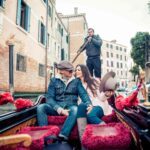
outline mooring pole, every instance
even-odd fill
[[[9,90],[13,96],[14,92],[14,55],[13,57],[14,53],[13,50],[14,52],[14,45],[12,44],[7,45],[9,46]]]

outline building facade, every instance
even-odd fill
[[[9,63],[9,44],[14,45],[13,50],[13,58],[14,62],[13,66],[14,70],[14,92],[44,92],[47,88],[48,82],[50,75],[53,71],[53,62],[58,61],[62,59],[68,59],[68,44],[66,41],[66,37],[68,37],[68,33],[65,27],[60,19],[57,14],[55,7],[55,0],[49,0],[48,2],[45,0],[8,0],[10,1],[1,0],[0,7],[0,69],[0,91],[9,91],[9,65],[13,65]],[[61,57],[60,55],[60,51],[64,51]],[[58,23],[60,27],[58,31]],[[52,56],[54,52],[55,57]]]
[[[78,13],[78,8],[74,8],[74,14],[70,15],[66,15],[60,14],[59,15],[63,22],[65,26],[69,33],[69,51],[70,55],[69,58],[71,62],[75,57],[77,53],[77,52],[81,46],[84,42],[84,39],[87,35],[88,25],[86,19],[86,17],[84,13]],[[80,63],[85,63],[86,57],[85,52],[83,52],[83,54],[82,52],[74,63],[73,65],[75,66]]]
[[[116,77],[121,88],[122,87],[127,87],[128,81],[128,56],[127,47],[123,45],[117,43],[116,40],[110,41],[103,40],[102,49],[101,51],[102,55],[102,76],[106,73],[110,71],[114,71],[116,73]]]

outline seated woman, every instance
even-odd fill
[[[105,75],[101,81],[101,83],[90,76],[89,70],[88,69],[85,65],[81,64],[80,64],[76,66],[75,72],[75,76],[80,79],[90,98],[92,102],[93,108],[87,111],[87,119],[88,123],[95,124],[105,124],[105,122],[100,119],[105,115],[108,115],[112,113],[112,108],[108,103],[107,99],[113,95],[115,90],[117,86],[117,83],[115,79],[114,78],[115,74],[114,72],[110,72]]]

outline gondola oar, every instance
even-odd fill
[[[79,49],[77,52],[77,55],[75,57],[72,61],[73,64],[78,57],[83,51],[85,47],[88,43],[90,41],[87,40]]]

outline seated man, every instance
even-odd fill
[[[56,65],[59,74],[55,77],[51,79],[48,89],[47,96],[47,100],[45,104],[42,104],[38,106],[37,111],[37,119],[38,123],[40,126],[44,126],[48,125],[48,115],[64,115],[68,116],[63,126],[59,135],[59,137],[65,140],[68,140],[69,135],[72,129],[76,122],[77,118],[77,112],[78,108],[77,103],[78,97],[79,95],[82,101],[82,102],[89,106],[88,108],[91,108],[91,101],[86,91],[82,85],[81,81],[79,79],[75,79],[73,75],[73,65],[67,61],[61,61],[60,63]]]

